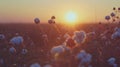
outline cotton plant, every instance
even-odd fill
[[[92,67],[92,65],[90,64],[92,60],[92,55],[88,53],[84,50],[82,50],[77,54],[76,58],[79,60],[79,64],[78,67],[87,67],[85,66],[89,67]]]

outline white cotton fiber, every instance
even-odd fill
[[[108,59],[108,63],[112,65],[115,63],[116,59],[113,57]]]
[[[76,56],[77,59],[81,59],[85,57],[84,56],[86,55],[86,52],[83,50],[79,51],[81,52]]]
[[[84,42],[86,38],[86,33],[83,31],[75,31],[73,36],[73,40],[74,39],[76,44],[80,44]]]
[[[120,28],[116,27],[114,30],[115,32],[111,35],[111,39],[113,39],[120,38]]]
[[[65,50],[61,45],[60,46],[56,46],[51,49],[51,54],[55,54],[64,52]]]
[[[114,67],[118,67],[119,66],[115,63],[116,61],[117,60],[113,57],[112,57],[107,60],[108,64]]]
[[[115,39],[119,37],[120,37],[120,32],[116,32],[112,34],[111,39]]]
[[[22,44],[24,40],[22,36],[15,36],[17,37],[13,37],[10,41],[11,44],[16,45],[21,45]]]
[[[89,65],[87,66],[91,66],[90,63],[92,60],[92,55],[88,53],[87,53],[83,50],[81,50],[79,54],[78,52],[78,55],[76,57],[79,61],[80,59],[79,66],[80,67],[84,66],[82,67],[84,67],[86,63],[87,64]]]

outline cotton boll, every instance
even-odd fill
[[[56,46],[51,49],[51,54],[55,54],[64,52],[66,50],[61,46]]]
[[[105,16],[106,21],[107,20],[110,20],[111,19],[110,16]]]
[[[115,63],[116,59],[114,57],[110,57],[112,58],[109,58],[107,62],[110,63],[108,64],[114,67],[118,67],[119,66]]]
[[[5,35],[4,34],[0,34],[0,40],[4,40],[5,39]]]
[[[41,67],[39,63],[33,63],[35,64],[31,64],[30,67]]]
[[[51,24],[55,24],[55,21],[52,19],[51,19],[47,21],[49,22],[47,23]]]
[[[108,59],[108,63],[111,65],[115,64],[116,59],[113,57]]]
[[[84,42],[86,38],[86,33],[83,31],[75,31],[73,36],[73,40],[74,39],[76,44],[80,44]]]
[[[23,55],[27,54],[28,50],[26,49],[22,49],[21,54],[25,54]]]
[[[120,28],[116,27],[115,26],[114,31],[120,32]]]
[[[82,59],[86,54],[87,53],[83,50],[79,51],[81,52],[75,57],[78,59]]]
[[[10,53],[12,54],[16,53],[16,49],[14,47],[10,47],[9,50]]]
[[[34,21],[36,24],[40,23],[40,22],[39,18],[35,18]]]
[[[112,12],[110,15],[112,16],[110,17],[115,17],[116,16],[115,13]]]
[[[90,63],[91,61],[92,55],[90,54],[86,54],[86,58],[84,58],[82,62],[85,63]]]
[[[80,60],[79,65],[79,67],[83,67],[82,66],[84,67],[87,63],[88,66],[91,66],[90,63],[92,59],[92,55],[88,53],[87,53],[83,50],[79,51],[81,52],[75,57],[79,60]]]
[[[66,52],[70,52],[70,49],[64,45],[58,45],[60,46],[56,46],[51,49],[51,53],[55,61],[59,61],[60,60],[61,61],[63,57],[64,59]]]
[[[69,49],[64,43],[63,45],[59,45],[64,48],[65,51],[70,51],[70,47]]]
[[[111,39],[115,39],[119,37],[120,37],[120,32],[116,32],[112,34]]]
[[[52,65],[48,64],[47,64],[42,67],[52,67]]]
[[[51,19],[55,19],[57,17],[53,16],[52,15]]]
[[[24,40],[22,36],[15,36],[17,37],[13,37],[10,41],[11,44],[16,45],[21,45],[22,44]]]
[[[114,30],[116,31],[111,35],[111,39],[115,39],[120,37],[120,28],[116,27],[115,28]]]

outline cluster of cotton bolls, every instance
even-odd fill
[[[114,30],[116,31],[112,34],[111,39],[113,39],[120,38],[120,28],[116,27]]]
[[[0,34],[0,40],[4,40],[5,39],[5,35],[4,34]]]
[[[115,64],[116,60],[114,57],[112,57],[107,60],[107,61],[110,66],[114,67],[118,67],[116,63]]]
[[[86,37],[86,33],[83,31],[75,31],[73,36],[70,36],[67,32],[64,36],[65,40],[63,44],[61,45],[55,46],[51,49],[51,53],[54,58],[54,60],[56,60],[56,57],[62,54],[65,54],[67,52],[71,54],[73,48],[78,46],[77,45],[77,44],[81,44],[85,41]],[[57,58],[58,60],[59,58],[60,57]],[[91,33],[90,32],[90,34],[91,34]],[[92,32],[92,34],[93,34],[93,33]]]
[[[63,45],[56,46],[51,49],[51,53],[53,54],[60,53],[64,52],[66,49],[69,50],[69,47],[75,47],[76,44],[81,44],[85,41],[86,37],[86,33],[83,31],[75,31],[73,36],[72,37],[68,34],[66,33],[64,36],[65,40],[66,39],[64,44],[63,42]],[[93,32],[92,33],[93,35]],[[91,34],[91,33],[90,32],[90,34]]]
[[[89,67],[92,67],[92,65],[90,64],[92,60],[92,55],[88,53],[84,50],[81,50],[79,54],[78,52],[78,55],[76,57],[79,61],[80,59],[79,66],[77,67],[87,67],[85,66]]]

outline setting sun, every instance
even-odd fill
[[[77,15],[73,12],[68,12],[65,17],[67,22],[71,23],[75,23],[77,20]]]

